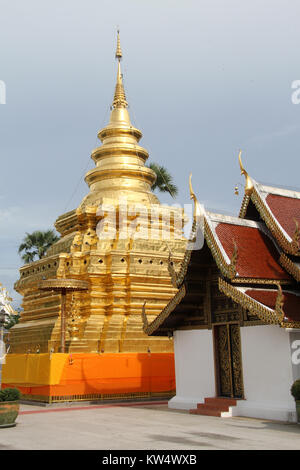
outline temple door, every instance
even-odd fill
[[[227,323],[213,326],[215,350],[216,378],[217,392],[218,396],[223,397],[243,398],[243,388],[242,365],[241,353],[240,332],[240,328],[238,323]]]

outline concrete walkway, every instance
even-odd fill
[[[165,403],[152,402],[152,403],[111,404],[95,405],[74,404],[47,408],[43,407],[27,405],[21,405],[21,412],[17,420],[17,427],[0,429],[0,450],[48,450],[60,449],[71,450],[79,449],[100,450],[134,450],[138,449],[153,450],[166,450],[243,449],[300,449],[300,425],[280,423],[263,420],[244,418],[220,418],[192,415],[187,412],[168,409]]]

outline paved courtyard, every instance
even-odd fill
[[[300,449],[300,425],[245,418],[220,418],[192,415],[185,411],[169,410],[166,403],[151,403],[93,405],[62,405],[54,407],[43,407],[27,405],[21,405],[21,412],[17,420],[17,427],[0,429],[0,450],[45,450],[64,449],[72,450],[76,449],[89,450],[130,450],[143,449],[150,450],[171,449],[176,450],[259,449]]]

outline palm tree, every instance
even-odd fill
[[[152,190],[155,190],[156,188],[161,192],[169,192],[172,197],[175,198],[178,193],[178,187],[174,184],[173,179],[171,175],[166,168],[155,163],[151,163],[149,166],[156,174],[157,178],[153,186],[152,185]]]
[[[22,259],[26,264],[34,261],[37,256],[39,260],[44,256],[49,247],[54,243],[59,240],[59,238],[52,229],[47,231],[35,231],[31,234],[27,233],[23,240],[23,243],[20,245],[18,251],[20,255],[23,251],[24,252],[21,256]]]
[[[20,317],[21,313],[21,309],[19,307],[17,310],[18,313],[16,314],[11,314],[5,324],[5,329],[7,330],[11,328],[16,324],[19,322]]]

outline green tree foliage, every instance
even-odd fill
[[[293,384],[291,388],[291,393],[292,395],[297,401],[300,400],[300,378],[293,383]]]
[[[9,318],[4,325],[5,329],[8,330],[14,326],[14,325],[18,323],[20,318],[21,312],[20,308],[19,310],[18,308],[17,311],[18,313],[15,315],[10,315]]]
[[[158,189],[161,192],[169,192],[170,195],[174,198],[177,196],[178,192],[178,188],[174,183],[173,177],[171,175],[168,170],[164,167],[155,163],[151,163],[149,166],[156,174],[157,178],[156,181],[152,187],[152,190]]]
[[[19,247],[18,251],[21,256],[22,260],[27,264],[32,262],[45,256],[46,252],[52,244],[59,240],[59,238],[52,229],[47,231],[35,231],[31,234],[27,233]]]
[[[0,390],[0,402],[5,402],[16,401],[20,400],[21,396],[21,392],[18,389],[14,388],[7,388]]]

